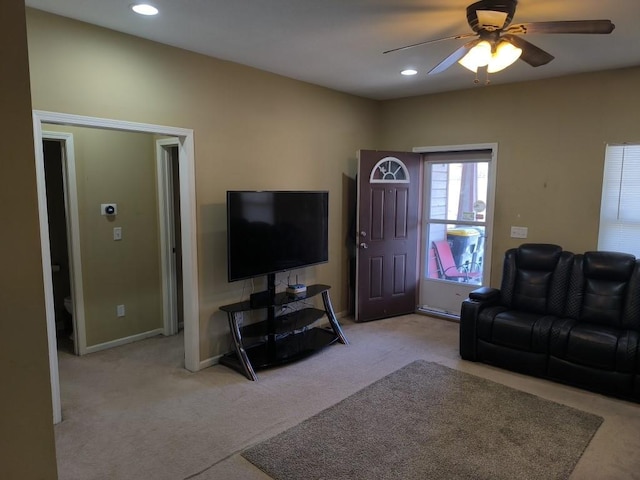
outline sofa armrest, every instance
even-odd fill
[[[477,335],[477,325],[480,308],[482,304],[479,302],[467,299],[462,302],[460,320],[459,348],[461,357],[466,360],[477,361],[477,349],[476,345]]]
[[[501,298],[501,293],[499,289],[488,287],[481,287],[469,293],[469,298],[463,301],[461,306],[459,347],[461,357],[466,360],[477,361],[477,328],[480,312],[485,308],[497,304]]]
[[[498,300],[500,297],[500,290],[496,288],[488,287],[481,287],[469,293],[469,299],[474,301],[483,302],[489,302]]]

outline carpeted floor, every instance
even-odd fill
[[[474,480],[539,480],[568,478],[584,450],[602,422],[600,417],[434,363],[421,360],[413,362],[294,427],[245,451],[242,455],[276,480],[324,479],[341,480],[417,480],[450,478]]]
[[[604,421],[575,467],[570,480],[640,479],[640,405],[488,366],[461,360],[458,354],[458,324],[421,315],[409,315],[362,324],[341,321],[351,345],[336,344],[301,362],[258,372],[259,382],[252,382],[229,368],[217,365],[193,374],[183,370],[183,337],[159,337],[81,357],[60,353],[63,422],[55,427],[59,480],[182,480],[270,480],[268,476],[240,455],[242,451],[291,428],[415,360],[426,360],[603,417]],[[463,394],[448,399],[455,405],[465,402]],[[227,328],[222,320],[219,328]]]

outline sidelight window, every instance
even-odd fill
[[[424,271],[428,278],[476,284],[482,284],[482,279],[489,161],[483,158],[489,154],[483,152],[453,153],[449,152],[446,156],[433,154],[427,156],[427,176],[429,183],[429,195],[425,220],[427,244]]]

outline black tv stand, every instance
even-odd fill
[[[336,317],[328,293],[330,286],[320,284],[308,286],[305,292],[293,295],[285,292],[275,293],[275,275],[268,275],[268,291],[258,293],[256,297],[252,296],[250,300],[220,307],[221,310],[226,312],[234,344],[234,351],[221,357],[220,363],[241,372],[250,380],[257,380],[256,369],[288,363],[308,356],[337,341],[348,344]],[[277,312],[287,305],[314,297],[322,294],[324,310],[306,307],[276,316]],[[264,308],[267,310],[267,318],[263,321],[241,327],[243,312]],[[329,321],[330,329],[310,326],[326,315]]]
[[[261,292],[257,292],[250,295],[250,305],[252,309],[266,308],[270,305],[272,296],[269,291],[263,291]]]

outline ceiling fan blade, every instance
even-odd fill
[[[426,74],[429,75],[440,73],[444,71],[450,67],[467,54],[469,50],[482,40],[476,39],[466,44],[455,51],[434,67]]]
[[[453,40],[477,36],[477,34],[473,33],[464,33],[466,34],[461,34],[448,37],[439,38],[439,39],[430,40],[418,43],[397,48],[385,51],[382,53],[385,54],[403,50],[408,49],[415,47],[447,40]]]
[[[503,30],[505,33],[516,34],[536,34],[534,33],[560,34],[564,33],[569,34],[609,34],[614,30],[615,26],[610,20],[579,20],[575,21],[556,21],[525,23],[512,25]]]
[[[541,66],[547,64],[555,58],[554,56],[518,36],[509,34],[504,34],[501,38],[507,41],[516,47],[522,49],[522,54],[519,58],[533,67]]]

